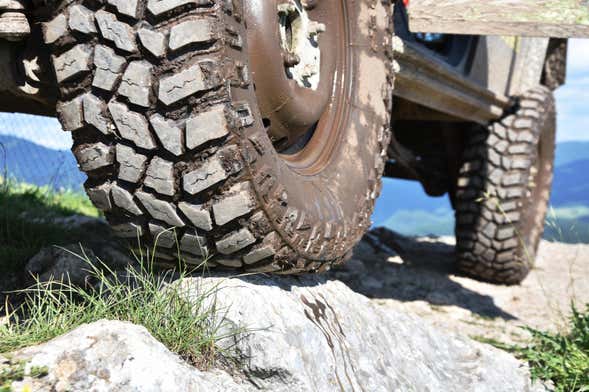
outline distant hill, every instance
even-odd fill
[[[447,197],[443,197],[433,198],[426,195],[421,184],[415,181],[410,181],[385,178],[383,181],[383,193],[380,199],[377,201],[375,211],[372,218],[375,226],[383,225],[396,213],[401,211],[450,211],[451,207]]]
[[[385,178],[382,197],[378,201],[372,218],[375,226],[385,226],[407,235],[453,235],[454,214],[447,197],[433,198],[426,195],[420,184],[416,182]],[[575,238],[589,238],[589,216],[587,212],[589,208],[589,142],[567,142],[558,144],[554,184],[551,205],[556,209],[558,228],[547,228],[547,238],[555,238],[564,237],[563,241],[577,242]],[[53,150],[14,136],[0,135],[0,174],[6,169],[10,176],[22,181],[41,186],[49,185],[55,188],[81,189],[86,177],[78,170],[75,158],[69,150]]]
[[[64,188],[69,189],[81,189],[86,176],[78,170],[77,163],[71,151],[50,149],[17,137],[6,135],[0,135],[0,172],[4,175],[5,169],[9,176],[25,182],[41,186],[49,185],[56,189]]]
[[[571,205],[589,206],[589,159],[585,159],[568,163],[564,165],[556,167],[551,202],[554,206],[559,207]]]
[[[558,167],[577,161],[582,160],[589,160],[589,142],[574,141],[572,142],[566,142],[558,143],[556,150],[556,157],[555,166]]]
[[[555,210],[556,217],[550,218],[558,227],[548,227],[546,238],[557,239],[563,242],[589,242],[589,216],[586,211],[589,207],[589,142],[564,142],[557,145],[555,174],[551,205]],[[454,214],[447,197],[437,198],[428,197],[424,192],[420,184],[416,182],[391,179],[385,179],[382,196],[377,202],[373,218],[374,225],[387,227],[407,235],[453,235],[454,225]]]

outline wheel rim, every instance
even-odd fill
[[[345,0],[245,0],[248,31],[248,54],[259,107],[268,134],[280,156],[289,166],[302,174],[315,174],[324,168],[341,139],[341,130],[348,115],[351,77],[349,77],[351,62],[349,33],[346,21],[347,14]]]

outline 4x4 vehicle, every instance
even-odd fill
[[[322,271],[344,260],[371,224],[370,218],[383,175],[420,181],[430,196],[449,195],[457,214],[457,258],[461,271],[501,284],[521,282],[530,269],[541,234],[550,191],[554,153],[555,113],[552,90],[565,81],[566,40],[409,33],[404,5],[386,0],[10,0],[0,3],[0,34],[11,39],[1,42],[0,110],[57,116],[74,141],[73,152],[89,180],[84,184],[89,196],[119,235],[154,250],[160,262],[174,264],[179,258],[188,264],[229,267],[254,272],[292,273]],[[1,23],[10,20],[13,30]]]

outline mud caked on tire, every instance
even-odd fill
[[[538,246],[543,233],[553,175],[556,120],[553,94],[547,87],[538,87],[526,93],[518,99],[513,113],[479,132],[474,132],[468,136],[459,177],[456,198],[456,226],[458,266],[461,271],[472,276],[495,283],[510,284],[520,283],[528,274],[534,263]]]
[[[391,9],[387,1],[361,0],[325,0],[320,2],[235,0],[63,0],[43,26],[45,41],[52,48],[55,73],[61,96],[57,111],[63,127],[73,134],[75,156],[88,177],[85,187],[93,203],[104,212],[116,233],[156,252],[161,263],[175,264],[180,259],[187,264],[230,267],[248,271],[288,273],[323,270],[343,260],[367,229],[379,187],[389,135]],[[294,22],[285,12],[296,18],[308,2],[310,37],[331,53],[321,55],[319,86],[291,77],[298,58],[281,59],[291,47],[281,47],[280,36],[293,46],[294,27],[281,24]],[[266,28],[273,41],[263,48],[265,36],[252,38],[254,26]],[[271,77],[282,78],[283,91],[269,91],[266,85],[279,83]],[[280,140],[275,135],[292,135],[295,127],[301,138]],[[281,96],[281,105],[268,106]],[[315,118],[307,113],[309,107],[315,111]]]

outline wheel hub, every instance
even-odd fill
[[[305,150],[325,148],[329,131],[335,128],[333,121],[324,121],[329,114],[333,114],[334,102],[338,102],[343,93],[347,64],[347,37],[344,0],[245,0],[249,59],[259,108],[269,136],[278,152],[290,162],[294,161],[293,155]],[[307,156],[312,152],[306,151]]]
[[[314,90],[318,89],[320,78],[321,52],[319,41],[319,34],[325,32],[326,28],[324,24],[310,20],[309,16],[303,5],[299,1],[291,0],[289,2],[277,4],[279,18],[281,47],[283,51],[283,57],[287,75],[291,77],[300,87]]]

